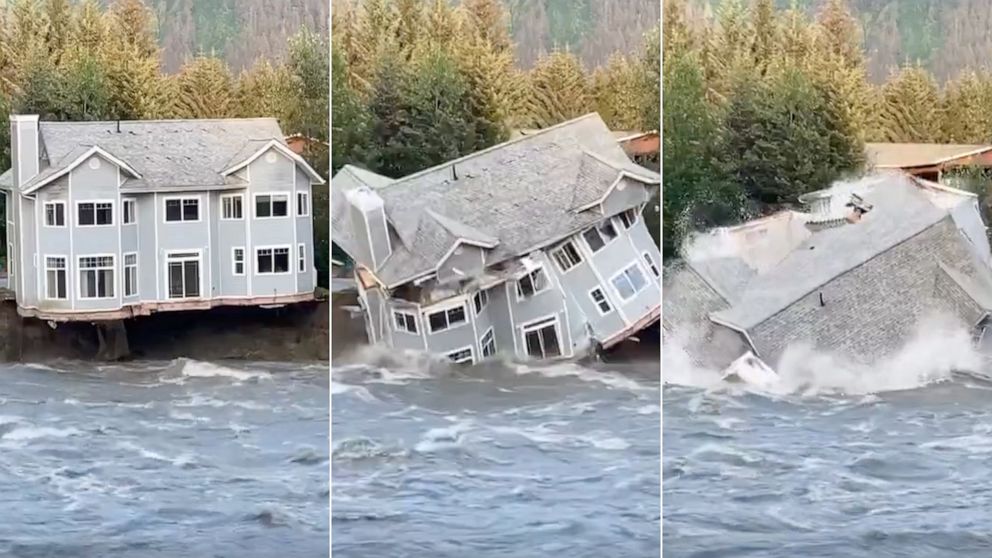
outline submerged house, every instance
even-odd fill
[[[897,172],[888,172],[804,196],[805,212],[787,211],[734,227],[713,230],[687,239],[682,260],[665,268],[663,322],[665,336],[674,335],[700,365],[722,368],[749,351],[773,367],[788,346],[802,342],[868,364],[905,346],[925,318],[935,312],[953,316],[982,340],[992,306],[992,254],[975,195]]]
[[[568,358],[597,347],[607,348],[656,321],[660,314],[660,254],[640,215],[659,183],[659,175],[632,163],[598,115],[591,114],[395,180],[350,165],[343,168],[331,179],[333,240],[354,260],[357,286],[369,340],[393,347],[426,351],[459,362],[476,362],[500,353],[518,358]]]
[[[21,314],[55,322],[115,320],[162,311],[204,309],[220,305],[280,305],[313,299],[316,281],[310,185],[324,182],[317,172],[287,146],[277,121],[270,118],[247,119],[98,122],[46,122],[33,115],[10,116],[12,168],[0,177],[0,185],[6,200],[8,280]]]

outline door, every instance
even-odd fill
[[[551,318],[523,326],[523,333],[525,345],[527,353],[530,357],[541,359],[560,357],[562,354],[556,318]]]
[[[167,274],[168,298],[172,299],[183,298],[200,298],[200,281],[201,277],[200,270],[200,253],[190,253],[176,253],[167,255]]]

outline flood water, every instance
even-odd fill
[[[369,350],[349,363],[332,364],[333,476],[333,550],[335,558],[361,558],[409,556],[454,557],[564,556],[577,557],[652,557],[659,553],[659,361],[588,366],[561,364],[534,366],[496,363],[464,368],[429,362],[414,355],[382,355]]]
[[[669,557],[901,557],[992,556],[992,474],[992,386],[988,366],[975,357],[965,331],[962,335],[934,335],[929,341],[919,340],[892,358],[868,368],[848,368],[837,358],[807,353],[780,370],[780,385],[756,389],[749,385],[722,383],[665,358],[666,385],[663,391],[663,446],[664,556]]]
[[[63,363],[52,366],[0,366],[0,556],[143,557],[209,556],[214,557],[326,556],[328,552],[328,384],[326,363],[310,366],[261,364],[215,365],[188,360],[103,367],[80,363]]]

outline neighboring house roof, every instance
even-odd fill
[[[24,192],[33,191],[68,171],[95,148],[130,172],[122,187],[122,191],[139,192],[209,189],[240,187],[245,181],[235,177],[224,177],[223,172],[259,154],[260,149],[272,144],[288,156],[316,182],[320,181],[319,175],[301,158],[286,147],[283,134],[274,118],[243,119],[127,121],[73,122],[39,122],[43,160],[40,174],[21,187]]]
[[[600,117],[593,113],[384,184],[374,190],[384,201],[387,218],[392,228],[393,253],[374,273],[389,286],[401,284],[433,271],[457,241],[475,240],[479,245],[496,239],[499,243],[486,257],[487,266],[525,254],[573,234],[604,218],[596,212],[583,212],[578,209],[600,200],[621,182],[631,180],[652,185],[660,183],[659,175],[631,162]],[[336,174],[331,186],[336,193],[370,182],[369,176],[356,176],[354,169]],[[344,229],[351,226],[344,221],[336,222],[334,216],[349,213],[346,208],[334,208],[332,218],[334,239],[346,251],[350,236]],[[332,195],[332,205],[345,202],[343,195]],[[383,176],[370,181],[388,182]]]
[[[867,161],[870,166],[881,169],[909,168],[935,166],[943,164],[959,159],[980,154],[992,150],[992,145],[940,144],[894,143],[866,143],[866,150]]]
[[[731,308],[712,313],[713,320],[743,329],[751,329],[838,276],[860,265],[949,217],[949,211],[937,203],[919,182],[903,174],[890,174],[877,179],[858,192],[874,208],[855,225],[842,225],[817,231],[797,245],[776,265],[762,273],[757,273],[735,294]],[[722,282],[724,288],[740,282],[741,276],[739,266],[730,272],[732,278]],[[974,203],[974,196],[963,193],[959,196],[960,203]],[[704,276],[713,270],[692,264]]]

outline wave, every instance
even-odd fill
[[[556,363],[537,366],[521,364],[515,366],[515,370],[518,375],[535,374],[549,378],[572,377],[585,382],[593,382],[603,384],[611,388],[632,391],[655,391],[656,388],[645,386],[630,378],[618,373],[600,371],[572,363]]]
[[[403,457],[407,452],[393,448],[388,448],[372,439],[364,437],[355,437],[343,439],[335,445],[332,451],[332,459],[335,461],[356,461],[383,458]]]
[[[695,364],[676,338],[667,336],[663,342],[663,380],[665,384],[714,390],[739,390],[763,394],[815,396],[824,395],[863,395],[915,389],[938,383],[950,381],[960,372],[981,376],[986,367],[986,360],[977,350],[968,331],[957,323],[935,317],[921,321],[910,341],[897,351],[868,364],[857,362],[840,354],[817,350],[808,344],[798,344],[787,347],[773,371],[772,381],[733,383],[725,379],[724,371],[706,368]],[[756,369],[753,377],[765,377],[764,372]]]
[[[270,372],[260,371],[240,370],[211,363],[187,359],[178,359],[177,363],[181,368],[181,376],[188,378],[214,378],[219,377],[232,378],[239,381],[245,381],[255,379],[264,379],[271,378]]]
[[[81,435],[82,431],[72,427],[62,428],[31,426],[25,426],[12,429],[0,436],[3,440],[14,441],[29,441],[44,438],[63,438]]]

